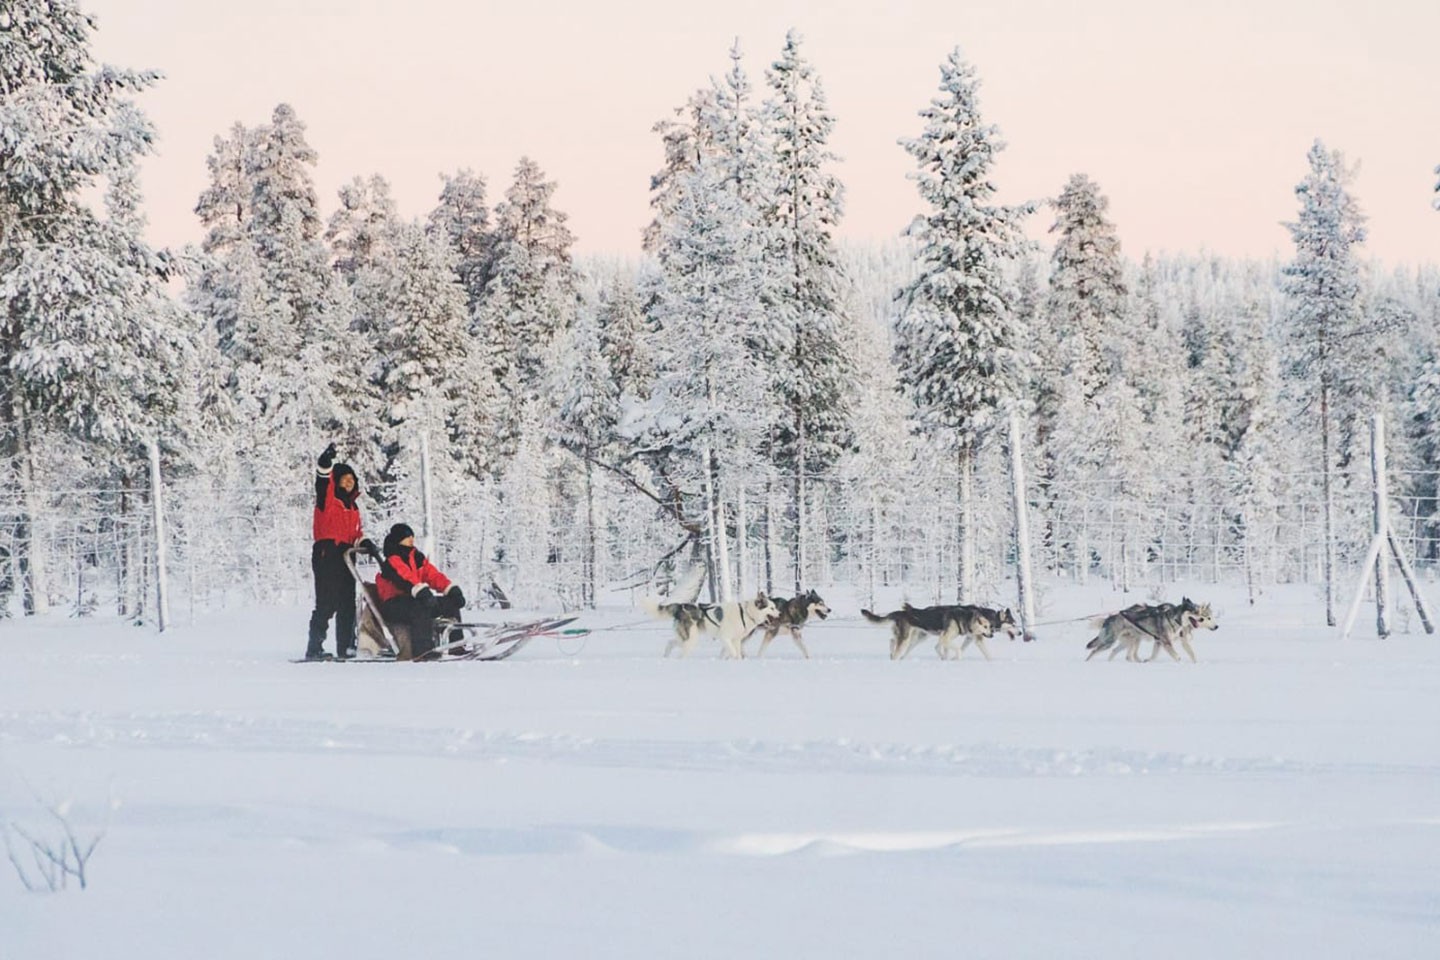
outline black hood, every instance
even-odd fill
[[[331,472],[334,495],[349,507],[353,507],[360,494],[360,486],[358,476],[350,465],[343,463],[335,463]],[[342,489],[339,482],[342,477],[347,475],[355,479],[354,489],[348,493]]]
[[[401,541],[414,535],[412,528],[404,523],[398,523],[393,526],[386,536],[383,543],[383,552],[387,557],[398,553],[402,550]]]

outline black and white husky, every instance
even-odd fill
[[[1140,644],[1149,639],[1154,643],[1148,663],[1163,647],[1176,661],[1180,659],[1174,648],[1175,640],[1180,642],[1193,662],[1198,662],[1190,642],[1190,637],[1196,629],[1218,629],[1210,603],[1197,604],[1185,597],[1180,605],[1165,603],[1157,605],[1137,604],[1109,616],[1092,621],[1092,625],[1099,628],[1100,633],[1087,644],[1087,661],[1104,650],[1111,649],[1109,660],[1124,649],[1128,661],[1139,661]]]
[[[681,657],[689,654],[701,636],[712,635],[722,643],[722,656],[738,659],[743,658],[743,641],[751,633],[779,614],[776,605],[761,591],[753,599],[715,604],[693,603],[668,603],[652,598],[641,598],[641,606],[651,615],[671,622],[676,634],[667,645],[664,654],[667,658],[673,649],[679,649]]]
[[[944,649],[939,654],[947,660],[953,652],[953,658],[959,659],[966,647],[973,643],[987,660],[991,658],[983,640],[1004,633],[1012,640],[1021,635],[1018,624],[1010,608],[997,609],[973,605],[961,605],[956,609],[968,611],[975,617],[988,621],[989,631],[975,629],[973,625],[959,635],[965,637],[957,650],[953,645],[954,637],[947,639],[942,635],[940,643]]]
[[[900,609],[880,616],[862,608],[861,614],[872,623],[890,623],[892,630],[890,656],[892,660],[903,659],[926,635],[937,636],[936,652],[943,659],[958,658],[965,647],[974,641],[988,660],[989,655],[982,642],[994,634],[991,618],[977,613],[977,608],[966,605],[941,605],[917,609],[906,602]],[[958,649],[954,645],[954,641],[961,636],[965,637]]]
[[[811,658],[801,636],[801,631],[810,618],[827,619],[831,609],[814,589],[793,598],[771,598],[778,612],[763,625],[764,635],[757,656],[762,657],[769,645],[782,629],[788,629],[790,635],[805,657]]]

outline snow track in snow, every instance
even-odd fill
[[[1217,757],[1111,748],[1064,750],[980,744],[907,745],[842,739],[789,742],[748,739],[713,741],[582,737],[533,733],[487,732],[464,729],[341,724],[282,718],[255,719],[219,714],[115,714],[83,713],[0,713],[0,743],[61,745],[96,748],[197,749],[263,753],[281,752],[441,758],[485,762],[523,761],[672,771],[884,775],[1000,778],[1244,774],[1314,774],[1408,775],[1434,771],[1407,765],[1296,762],[1278,758]]]

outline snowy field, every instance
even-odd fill
[[[1440,640],[1419,633],[1375,641],[1369,610],[1349,642],[1322,628],[1313,589],[1295,587],[1249,609],[1235,592],[1189,591],[1216,604],[1222,629],[1196,638],[1200,664],[1084,662],[1085,623],[1046,626],[1038,642],[991,641],[995,661],[940,662],[927,644],[899,664],[888,661],[886,630],[859,621],[857,602],[831,595],[838,619],[809,629],[810,663],[781,638],[764,661],[722,662],[712,645],[686,661],[660,659],[666,629],[619,608],[582,618],[589,627],[620,626],[572,644],[540,639],[506,663],[299,665],[307,610],[269,610],[210,618],[166,636],[102,621],[0,622],[0,820],[36,833],[54,832],[42,804],[70,800],[67,817],[82,838],[104,831],[83,893],[27,894],[9,863],[0,862],[0,958],[372,958],[1107,957],[1424,957],[1440,955]],[[1100,588],[1051,588],[1042,621],[1121,606]]]

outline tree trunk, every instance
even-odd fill
[[[1327,376],[1322,372],[1320,400],[1322,455],[1323,521],[1323,574],[1325,582],[1325,605],[1327,626],[1336,626],[1334,607],[1334,571],[1335,559],[1333,529],[1333,495],[1330,456],[1329,407],[1329,385]]]
[[[767,475],[765,489],[765,500],[763,509],[764,545],[763,551],[764,559],[764,576],[765,590],[768,595],[773,593],[774,574],[774,553],[775,537],[773,476]]]
[[[796,458],[792,505],[795,518],[795,541],[793,557],[794,589],[797,596],[802,592],[805,575],[808,566],[806,553],[807,531],[805,502],[806,490],[805,484],[806,456],[804,426],[796,413]]]
[[[595,523],[593,466],[588,457],[585,462],[586,528],[586,540],[584,558],[583,601],[591,610],[596,607],[596,546]]]
[[[957,516],[958,572],[957,595],[959,603],[967,603],[972,600],[975,588],[975,528],[973,510],[973,449],[967,445],[961,445],[957,451],[958,482],[957,487]]]
[[[748,502],[745,487],[742,483],[737,492],[737,519],[736,556],[738,592],[741,597],[753,596],[748,567]]]
[[[23,409],[22,416],[16,424],[17,448],[23,514],[18,525],[17,542],[23,590],[23,610],[26,615],[42,615],[49,612],[47,547],[40,526],[40,519],[44,514],[41,493],[37,488],[37,483],[30,429],[23,418]]]
[[[711,447],[705,450],[710,519],[715,546],[714,556],[719,578],[719,587],[722,600],[728,602],[734,599],[733,579],[730,561],[726,520],[721,488],[719,463]]]

